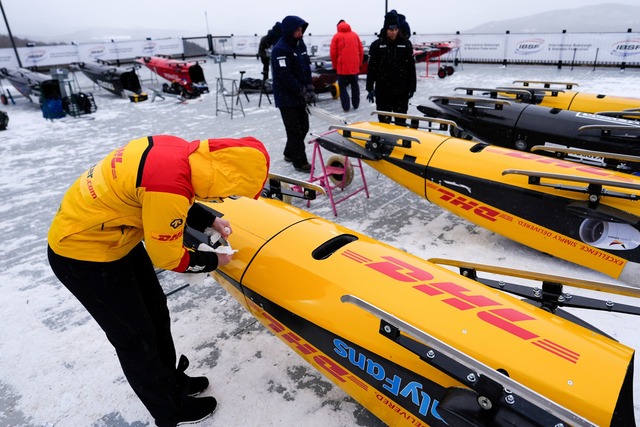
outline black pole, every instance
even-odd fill
[[[388,11],[388,0],[385,0],[385,17]]]
[[[9,25],[1,0],[0,1],[0,9],[2,13],[7,29],[13,48],[16,56],[19,67],[22,68],[21,60],[20,59],[12,34]]]

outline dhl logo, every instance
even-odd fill
[[[152,234],[152,238],[159,241],[164,242],[174,241],[179,239],[181,238],[183,234],[183,230],[178,231],[180,232],[171,235],[167,234]]]
[[[251,301],[249,301],[253,311],[257,313],[264,319],[263,323],[272,333],[287,343],[292,348],[298,352],[306,358],[310,359],[314,362],[323,370],[340,382],[346,382],[347,378],[366,390],[368,386],[333,360],[285,326],[263,309]]]
[[[117,178],[116,168],[116,164],[118,163],[122,163],[123,159],[123,157],[124,147],[120,147],[122,148],[117,149],[114,154],[111,160],[111,168],[113,180]]]
[[[342,255],[366,266],[396,281],[412,284],[414,289],[427,296],[440,299],[441,302],[461,311],[475,311],[476,315],[480,320],[566,360],[572,363],[577,363],[580,358],[579,354],[548,339],[542,337],[526,328],[525,322],[537,320],[536,319],[514,308],[505,307],[500,303],[486,296],[474,294],[472,290],[461,284],[450,282],[437,282],[431,273],[391,256],[382,256],[382,261],[375,261],[347,249]]]

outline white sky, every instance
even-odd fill
[[[205,35],[208,28],[211,34],[220,35],[236,34],[240,35],[263,34],[277,21],[290,14],[298,15],[310,23],[307,33],[316,34],[332,34],[339,19],[345,19],[357,33],[366,34],[378,32],[383,23],[385,5],[406,15],[413,31],[420,33],[437,33],[463,31],[487,22],[520,17],[553,10],[569,9],[590,5],[608,3],[638,5],[638,0],[618,0],[611,2],[600,0],[492,0],[488,1],[468,0],[435,1],[431,0],[333,0],[310,1],[272,0],[240,0],[236,1],[204,0],[110,0],[106,2],[69,0],[0,0],[14,36],[48,36],[65,35],[82,30],[97,28],[175,29],[184,31],[183,35]],[[7,33],[3,20],[0,24],[0,33]]]

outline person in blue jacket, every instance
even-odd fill
[[[298,16],[286,16],[282,21],[281,27],[282,31],[281,37],[272,49],[271,58],[273,81],[273,94],[276,108],[279,108],[286,132],[287,139],[283,154],[285,161],[291,162],[297,171],[309,172],[311,167],[307,159],[304,140],[309,130],[309,120],[306,105],[313,102],[315,98],[314,88],[311,77],[311,68],[306,46],[302,38],[308,23]]]

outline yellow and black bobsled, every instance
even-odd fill
[[[469,96],[473,93],[483,93],[492,97],[503,96],[509,98],[516,99],[525,103],[529,103],[557,109],[592,113],[615,112],[625,112],[629,114],[629,118],[637,118],[640,111],[640,98],[615,96],[603,94],[586,93],[573,90],[579,84],[571,82],[559,82],[516,80],[513,86],[507,86],[497,87],[493,89],[464,87],[455,90],[465,90]]]
[[[390,426],[584,426],[635,425],[632,392],[634,350],[606,336],[433,263],[418,258],[275,199],[232,199],[210,206],[230,220],[234,231],[228,241],[237,252],[230,263],[213,272],[213,277],[253,315],[301,357]]]
[[[408,189],[445,209],[478,225],[540,251],[601,272],[640,288],[640,178],[634,175],[452,137],[420,128],[420,124],[427,123],[448,129],[456,124],[451,121],[383,112],[373,112],[379,114],[401,116],[410,122],[407,127],[375,122],[361,122],[348,125],[332,125],[329,132],[316,137],[317,143],[331,152],[361,159],[372,167]]]

